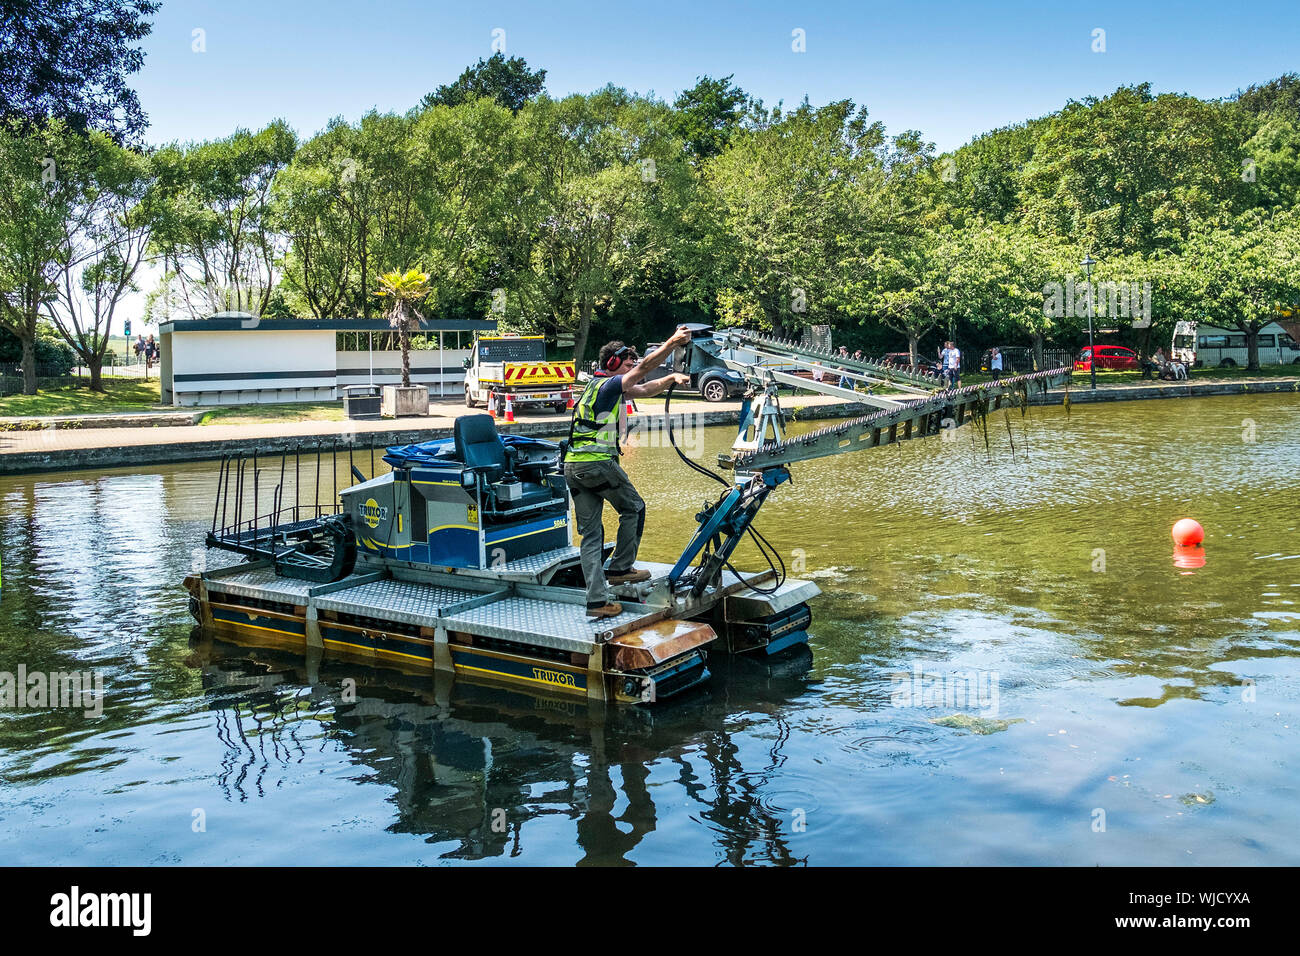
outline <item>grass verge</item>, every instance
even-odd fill
[[[160,388],[157,376],[147,381],[137,378],[107,376],[102,379],[106,391],[102,393],[93,392],[86,386],[69,386],[40,390],[34,395],[11,395],[0,397],[0,416],[56,416],[152,411],[160,400]]]

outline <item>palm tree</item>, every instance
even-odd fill
[[[410,387],[409,359],[410,341],[410,318],[423,319],[413,305],[429,297],[429,274],[413,268],[405,272],[395,271],[379,275],[380,288],[374,294],[380,297],[389,297],[392,301],[388,314],[390,325],[399,331],[402,357],[402,387]]]

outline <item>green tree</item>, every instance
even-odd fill
[[[777,109],[758,119],[754,128],[736,133],[725,151],[707,163],[704,172],[704,200],[711,208],[699,218],[715,225],[697,230],[711,244],[716,268],[727,278],[718,298],[723,318],[728,321],[757,321],[780,337],[791,333],[794,328],[829,318],[840,299],[843,275],[870,256],[861,247],[879,223],[872,221],[886,172],[878,151],[886,143],[880,123],[868,123],[866,111],[846,100],[816,109],[807,103],[784,115]]]
[[[423,110],[435,105],[456,106],[479,97],[489,98],[516,114],[529,102],[543,92],[546,70],[529,71],[525,59],[518,57],[505,58],[504,53],[498,52],[486,60],[482,59],[467,69],[451,84],[441,86],[432,93],[426,95],[420,105]]]
[[[1291,71],[1265,83],[1251,86],[1244,91],[1239,91],[1232,99],[1242,111],[1258,118],[1277,117],[1300,124],[1300,75]]]
[[[1221,327],[1233,328],[1246,334],[1249,370],[1259,369],[1258,340],[1260,329],[1276,319],[1281,308],[1300,299],[1300,226],[1294,212],[1267,214],[1252,212],[1242,215],[1227,228],[1196,234],[1182,247],[1178,273],[1172,280],[1182,286],[1182,296],[1196,310],[1190,313]]]
[[[366,251],[365,242],[371,223],[367,204],[357,196],[368,192],[368,171],[359,166],[356,147],[357,130],[340,120],[333,120],[325,131],[300,146],[289,165],[278,174],[273,185],[273,221],[275,229],[286,237],[288,245],[282,263],[281,289],[298,310],[314,317],[336,317],[353,313],[350,307],[355,298],[349,295],[354,283],[365,282]]]
[[[272,187],[278,173],[290,163],[296,149],[296,136],[283,121],[276,121],[255,134],[241,129],[228,138],[185,146],[170,146],[158,151],[154,158],[159,174],[159,199],[153,233],[153,248],[178,286],[173,297],[190,317],[202,317],[219,311],[238,310],[260,315],[266,306],[273,289],[279,239],[271,207]]]
[[[845,283],[845,313],[864,322],[874,320],[906,337],[911,362],[918,361],[920,339],[932,330],[946,325],[946,337],[955,339],[954,328],[958,319],[979,321],[989,304],[990,267],[987,243],[981,243],[982,234],[974,230],[958,230],[946,227],[936,230],[924,229],[908,234],[896,234],[874,247]]]
[[[575,331],[575,361],[582,362],[595,313],[614,309],[622,292],[664,256],[663,232],[653,227],[650,214],[657,195],[680,182],[681,148],[669,130],[670,110],[662,103],[631,95],[619,88],[608,87],[589,95],[574,95],[559,101],[541,97],[520,112],[521,168],[531,185],[525,194],[514,195],[500,222],[515,235],[515,241],[505,246],[503,256],[509,264],[503,315],[530,326]]]
[[[1051,118],[1045,118],[1001,128],[979,136],[950,155],[940,157],[937,162],[943,189],[942,201],[967,214],[975,215],[987,221],[1008,222],[1017,219],[1021,207],[1024,169],[1033,157],[1036,145]]]
[[[1267,209],[1289,210],[1300,204],[1300,122],[1280,115],[1268,115],[1263,118],[1258,128],[1244,146],[1247,164],[1242,176],[1253,188],[1253,205]]]
[[[52,277],[56,292],[46,303],[46,314],[89,371],[91,390],[103,391],[101,373],[116,310],[128,294],[136,290],[135,278],[146,256],[154,216],[155,179],[149,157],[119,146],[105,135],[95,132],[78,138],[63,163],[65,172],[78,182],[63,225],[63,239]]]
[[[517,126],[511,113],[492,99],[478,97],[455,107],[433,106],[415,118],[408,150],[408,159],[419,185],[413,197],[420,222],[418,256],[429,267],[434,307],[444,308],[470,290],[484,292],[484,276],[495,253],[487,239],[495,224],[501,221],[525,184],[521,178],[521,160]]]
[[[1041,233],[1055,233],[1088,247],[1101,256],[1168,248],[1198,228],[1225,223],[1245,206],[1249,196],[1241,175],[1243,130],[1237,114],[1225,105],[1172,94],[1153,96],[1148,84],[1121,88],[1107,98],[1072,102],[1049,119],[1023,175],[1025,221]]]
[[[688,155],[698,160],[706,160],[721,153],[736,131],[740,129],[751,103],[750,99],[739,87],[732,84],[733,74],[719,79],[704,76],[697,79],[695,86],[681,93],[673,103],[672,132],[681,140]]]
[[[148,124],[136,94],[127,85],[127,77],[141,68],[145,56],[137,44],[152,32],[149,20],[161,4],[145,0],[0,0],[0,118],[17,118],[38,126],[45,118],[62,119],[72,131],[102,130],[120,141],[137,138]]]
[[[65,249],[65,227],[83,186],[74,172],[78,163],[73,159],[65,171],[60,162],[74,154],[80,141],[60,119],[37,124],[15,119],[0,122],[0,323],[21,342],[24,395],[37,393],[36,346],[45,308],[57,294],[53,279]]]
[[[390,325],[399,332],[399,339],[402,358],[402,387],[410,387],[410,333],[412,321],[421,318],[416,306],[425,301],[430,293],[429,274],[413,268],[405,272],[393,271],[379,276],[379,289],[375,292],[376,296],[389,299],[388,317]]]

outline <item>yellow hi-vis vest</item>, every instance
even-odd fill
[[[565,457],[565,461],[597,461],[613,459],[619,455],[618,424],[621,403],[616,401],[612,409],[597,418],[594,407],[601,385],[609,379],[606,375],[592,378],[586,386],[575,408],[571,425],[568,451]]]

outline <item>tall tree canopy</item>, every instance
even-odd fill
[[[708,163],[704,176],[705,201],[709,206],[719,237],[708,236],[711,253],[726,282],[719,295],[720,310],[731,321],[757,321],[777,335],[830,316],[845,269],[861,256],[860,242],[874,228],[872,202],[884,180],[885,168],[878,151],[886,144],[882,125],[868,121],[866,111],[847,100],[816,109],[806,103],[786,115],[774,110],[752,128],[736,135],[727,149]]]
[[[159,177],[159,197],[153,237],[154,251],[168,270],[164,279],[171,291],[161,304],[194,318],[232,309],[260,315],[266,308],[276,279],[275,266],[283,244],[271,210],[272,187],[278,173],[292,161],[297,145],[295,134],[281,121],[275,121],[256,134],[242,129],[226,139],[162,149],[155,156]]]
[[[153,0],[0,0],[0,116],[33,122],[43,118],[62,118],[74,131],[102,130],[120,141],[138,138],[148,124],[135,92],[127,84],[127,78],[142,67],[144,54],[137,44],[152,31],[151,17],[161,5]]]
[[[136,289],[135,278],[146,257],[155,211],[156,185],[151,158],[116,144],[105,134],[94,132],[74,138],[63,158],[64,173],[77,183],[64,222],[64,238],[52,272],[55,294],[46,304],[46,314],[89,371],[91,390],[102,391],[101,370],[110,339],[114,317],[125,297]]]
[[[81,192],[81,177],[73,173],[80,164],[74,161],[63,167],[69,153],[76,150],[79,140],[62,121],[55,120],[36,124],[12,120],[0,121],[0,323],[21,342],[24,393],[34,395],[37,389],[36,347],[43,310],[57,293],[53,276],[65,245],[66,227]]]
[[[688,154],[695,158],[703,160],[720,154],[741,125],[751,102],[749,97],[738,87],[731,83],[733,76],[729,75],[720,79],[714,79],[707,76],[699,78],[695,86],[681,93],[674,102],[673,131],[681,139]]]
[[[422,109],[435,105],[456,106],[476,97],[490,98],[515,113],[544,90],[546,70],[530,71],[524,59],[520,57],[507,58],[499,51],[486,60],[482,59],[464,71],[453,83],[440,86],[433,93],[427,94],[421,104]]]
[[[1173,94],[1153,95],[1148,83],[1133,87],[1123,87],[1104,99],[1091,98],[1069,104],[1049,120],[1024,171],[1025,219],[1041,232],[1052,232],[1086,244],[1101,253],[1145,252],[1171,245],[1197,228],[1227,223],[1243,206],[1249,194],[1242,176],[1242,128],[1226,105]]]
[[[1234,99],[1240,109],[1257,117],[1278,116],[1300,123],[1300,75],[1291,71],[1265,83],[1251,86],[1237,94]]]
[[[514,270],[503,288],[508,313],[550,329],[575,330],[575,356],[581,361],[594,316],[615,307],[623,289],[663,254],[663,233],[650,226],[659,193],[680,186],[681,146],[669,129],[669,109],[663,104],[611,86],[586,96],[577,94],[558,101],[543,96],[521,112],[523,149],[520,159],[532,185],[528,192],[513,196],[504,221],[519,239],[508,251]]]

